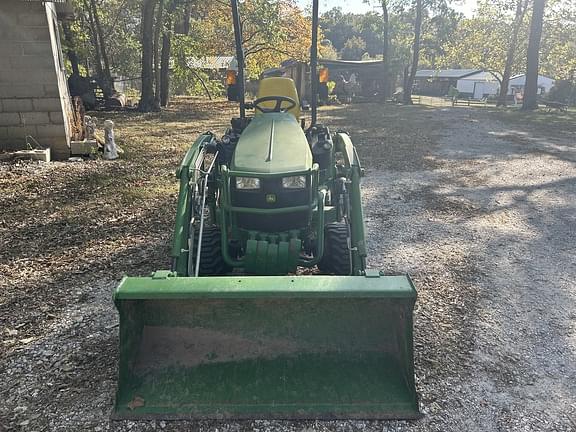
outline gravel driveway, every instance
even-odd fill
[[[150,258],[146,251],[164,252],[169,242],[169,233],[155,222],[153,210],[133,214],[131,238],[144,247],[127,250],[93,276],[81,270],[59,280],[67,291],[43,290],[43,285],[14,287],[15,271],[26,275],[28,257],[0,255],[0,289],[11,293],[0,298],[0,430],[61,431],[95,430],[215,430],[356,431],[576,431],[576,163],[576,135],[560,131],[552,137],[526,126],[519,130],[479,110],[460,108],[388,107],[365,104],[324,110],[325,122],[349,128],[368,169],[364,185],[365,213],[369,235],[370,266],[411,274],[420,293],[415,319],[415,348],[417,381],[424,418],[415,422],[197,422],[110,422],[108,418],[115,388],[117,349],[117,319],[110,297],[123,268],[144,273],[164,264],[161,257]],[[5,174],[28,176],[46,175],[58,183],[57,171],[32,165],[15,171],[13,167],[0,166],[0,178]],[[0,247],[10,247],[16,215],[0,213]],[[44,305],[29,307],[32,287]],[[173,209],[169,208],[157,218],[169,218]],[[162,200],[157,208],[174,205]],[[37,237],[28,238],[33,250]]]

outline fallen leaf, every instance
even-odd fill
[[[132,401],[127,404],[128,408],[131,410],[133,410],[139,407],[143,407],[145,404],[145,400],[142,398],[138,396],[136,396]]]

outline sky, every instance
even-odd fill
[[[333,8],[334,7],[341,7],[344,12],[363,13],[374,10],[375,6],[367,5],[364,0],[319,0],[320,13],[324,12]],[[476,4],[476,0],[459,0],[460,5],[454,5],[453,7],[463,13],[467,16],[471,16]],[[312,0],[296,0],[303,7],[310,7],[312,3]]]

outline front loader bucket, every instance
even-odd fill
[[[409,278],[405,276],[379,276],[259,276],[186,278],[159,275],[148,278],[124,278],[115,294],[115,302],[120,314],[120,357],[118,389],[113,417],[118,418],[305,419],[407,419],[420,417],[414,381],[412,346],[412,314],[416,293]]]

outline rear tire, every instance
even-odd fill
[[[318,264],[318,267],[323,273],[339,275],[351,275],[351,257],[348,244],[349,226],[344,222],[338,222],[325,225],[324,252],[322,259]]]
[[[226,274],[230,271],[230,267],[226,264],[222,255],[221,242],[221,234],[220,229],[216,226],[205,226],[203,230],[203,235],[201,251],[199,276],[213,276]],[[197,245],[199,230],[195,230],[193,248],[193,263],[196,264],[197,250]],[[188,276],[194,276],[193,274]]]

